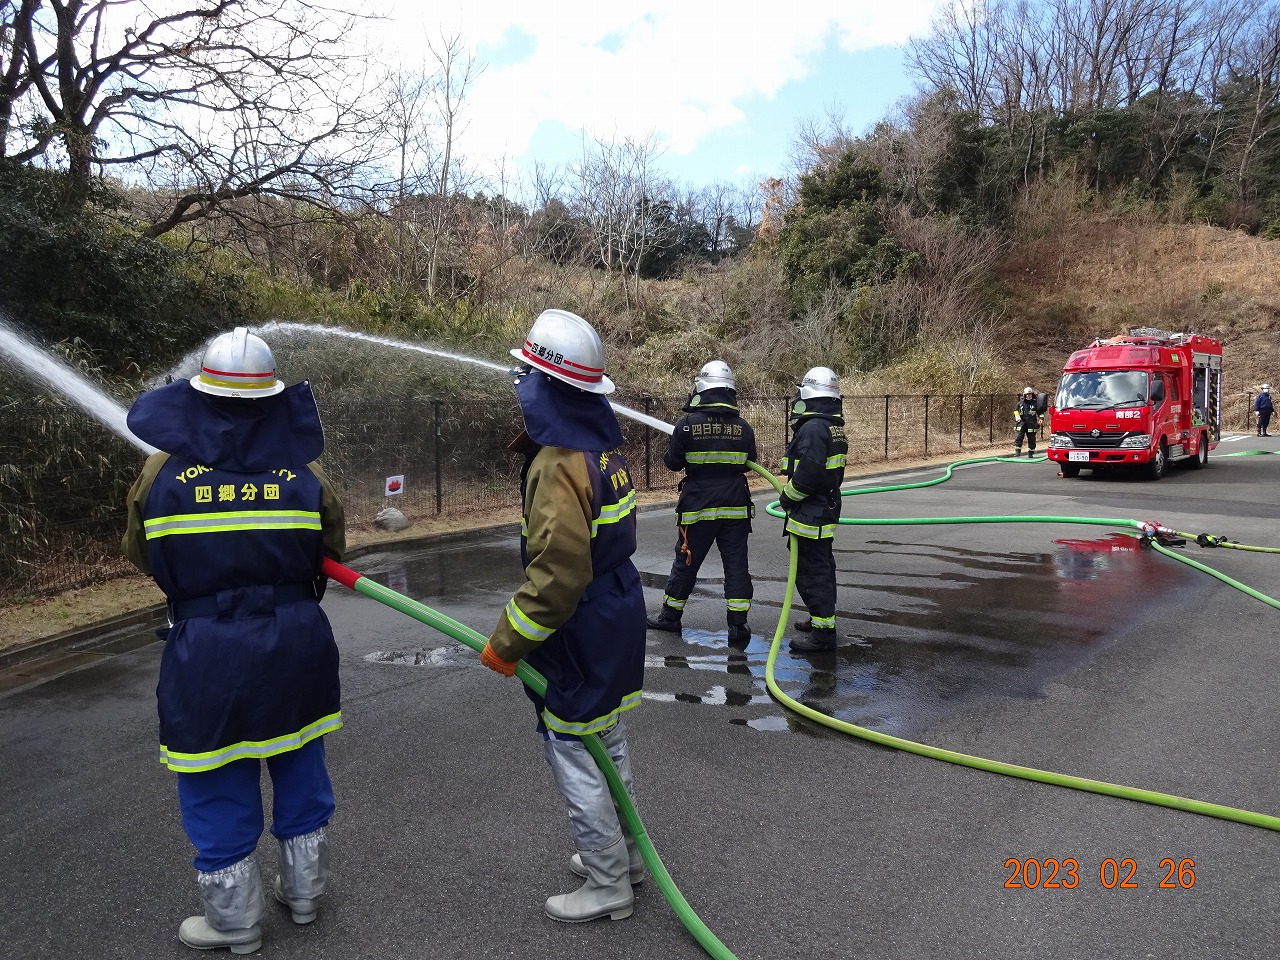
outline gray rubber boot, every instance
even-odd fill
[[[262,947],[261,919],[266,908],[258,865],[252,856],[228,867],[214,872],[198,872],[197,878],[205,908],[204,916],[191,916],[180,925],[179,936],[183,943],[197,949],[229,948],[234,954],[249,954]]]
[[[634,887],[640,885],[648,877],[646,865],[633,838],[629,834],[624,837],[628,855],[628,877],[630,884]],[[570,860],[570,869],[578,877],[585,878],[589,876],[586,866],[583,864],[580,853],[574,853]]]
[[[627,845],[620,835],[608,848],[595,851],[579,851],[578,856],[587,873],[587,879],[580,888],[568,894],[552,896],[546,901],[545,912],[548,917],[563,922],[584,922],[607,916],[612,920],[626,919],[633,913],[634,895],[628,876],[629,864]]]
[[[636,795],[624,720],[618,720],[612,727],[598,736],[605,747],[634,806],[636,806]],[[612,807],[626,839],[629,861],[629,880],[633,886],[643,882],[647,875],[647,869],[636,844],[630,835],[615,801]],[[575,852],[570,861],[570,868],[575,875],[586,878],[588,874],[579,854]]]
[[[319,899],[323,895],[330,871],[326,828],[322,827],[316,831],[286,840],[279,841],[281,874],[276,878],[274,889],[276,901],[289,906],[294,924],[307,924],[315,919]]]

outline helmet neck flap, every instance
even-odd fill
[[[623,437],[616,415],[603,395],[584,391],[559,380],[540,370],[532,369],[515,380],[515,389],[522,411],[526,432],[533,441],[542,446],[553,446],[582,451],[610,451],[622,446]]]
[[[188,380],[179,380],[158,389],[145,392],[136,399],[127,416],[127,426],[136,436],[166,453],[197,464],[244,472],[305,464],[317,459],[324,448],[323,430],[310,384],[304,381],[275,394],[254,399],[224,397],[197,391]]]

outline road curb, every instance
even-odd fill
[[[159,603],[36,641],[0,652],[0,669],[60,655],[70,651],[85,651],[94,649],[112,639],[120,631],[153,622],[164,615],[166,604]]]

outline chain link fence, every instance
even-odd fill
[[[125,495],[142,466],[143,454],[74,407],[51,398],[39,404],[11,404],[0,408],[0,603],[32,598],[117,577],[132,570],[118,550],[126,522]],[[515,402],[441,400],[327,403],[320,399],[327,446],[322,461],[343,501],[350,530],[370,528],[380,510],[392,505],[412,520],[428,517],[462,517],[518,507],[519,458],[505,449],[522,427]],[[850,464],[945,455],[1011,438],[1016,394],[974,396],[847,396],[844,400]],[[622,416],[624,450],[637,490],[674,490],[679,478],[662,465],[667,435],[633,419]],[[760,465],[775,472],[787,441],[790,398],[739,398],[741,412],[756,430]],[[686,399],[615,395],[617,402],[669,424],[678,419]],[[401,492],[387,496],[387,479],[403,475]]]

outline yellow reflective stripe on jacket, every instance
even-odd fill
[[[319,737],[335,731],[343,726],[341,710],[311,723],[296,733],[264,741],[245,741],[212,751],[197,753],[182,753],[170,750],[162,744],[160,748],[160,761],[170,769],[182,773],[193,773],[211,770],[240,759],[251,758],[263,759],[296,749]]]
[[[779,467],[780,471],[785,472],[791,467],[791,459],[785,456],[780,459]]]
[[[615,504],[606,505],[601,509],[600,516],[592,521],[591,532],[591,538],[596,537],[599,526],[619,522],[631,513],[635,506],[637,497],[633,489],[627,493],[624,497]]]
[[[580,736],[601,732],[611,727],[622,713],[639,705],[642,697],[641,691],[636,691],[623,697],[619,707],[602,717],[584,722],[571,722],[560,719],[544,707],[542,717],[548,729],[558,733]]]
[[[544,641],[555,631],[551,628],[545,627],[530,618],[523,613],[513,599],[506,606],[506,616],[513,629],[522,636],[530,640],[538,642]]]
[[[699,465],[717,464],[744,465],[747,461],[747,455],[745,451],[704,451],[700,452],[685,452],[685,459],[687,463]]]
[[[827,469],[843,469],[846,465],[846,454],[836,454],[827,458],[825,465]]]
[[[791,533],[804,538],[814,540],[833,538],[835,534],[836,524],[829,524],[817,526],[799,522],[789,515],[784,528],[786,533]]]
[[[796,488],[793,483],[789,480],[783,491],[783,496],[795,501],[800,501],[805,499],[807,495]]]
[[[725,520],[750,519],[748,506],[732,506],[730,507],[713,507],[695,511],[683,512],[679,515],[679,523],[684,525],[707,520]]]
[[[144,520],[145,537],[149,540],[171,535],[222,532],[255,529],[322,529],[319,511],[295,510],[265,510],[261,511],[235,511],[173,515]]]

